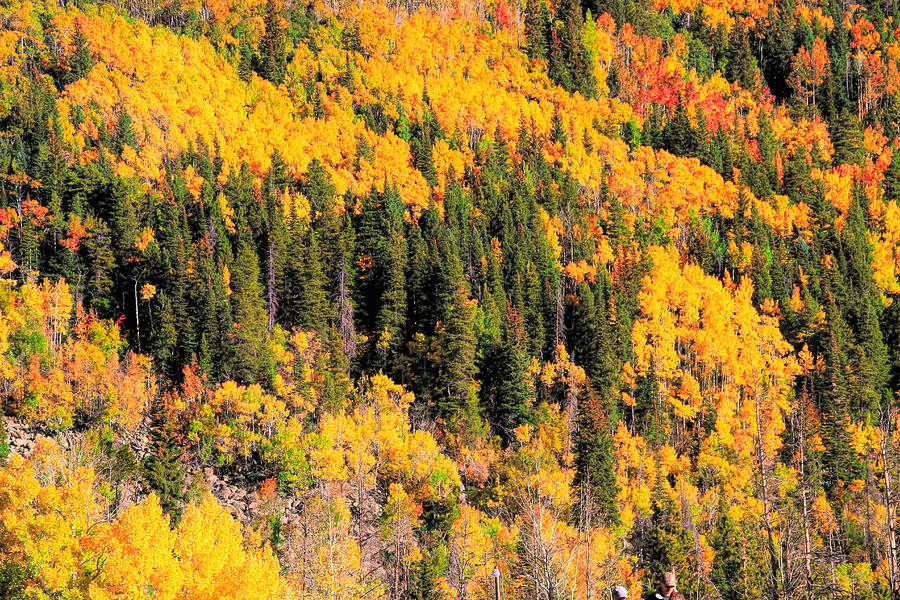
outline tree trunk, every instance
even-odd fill
[[[346,269],[345,258],[341,257],[338,273],[338,300],[339,332],[344,352],[348,360],[352,361],[356,355],[356,340],[355,329],[353,319],[353,308],[350,299],[350,294],[346,279],[347,274]]]
[[[267,267],[267,329],[270,333],[274,327],[277,308],[276,285],[276,280],[274,250],[274,244],[270,241],[268,248]]]
[[[781,597],[779,593],[779,580],[780,570],[771,523],[771,508],[769,502],[769,496],[768,483],[764,444],[762,438],[760,403],[758,392],[754,391],[754,396],[756,419],[756,430],[757,462],[760,480],[764,522],[767,540],[767,550],[769,557],[771,573],[770,572],[771,597],[776,598]]]
[[[896,597],[899,591],[897,577],[897,548],[895,532],[895,509],[893,498],[890,455],[887,448],[890,442],[891,424],[893,412],[889,407],[885,419],[885,425],[882,437],[881,446],[884,474],[884,485],[885,489],[884,496],[886,511],[886,523],[888,539],[889,582],[892,596]]]

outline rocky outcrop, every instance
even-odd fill
[[[218,475],[212,467],[192,464],[187,462],[186,481],[195,488],[207,489],[244,525],[263,517],[270,518],[278,516],[286,527],[299,517],[303,503],[300,498],[276,496],[261,498],[259,481]],[[26,458],[32,454],[37,437],[44,436],[53,439],[65,449],[72,449],[84,438],[84,433],[74,431],[56,432],[40,425],[9,417],[4,418],[10,452]],[[116,443],[129,447],[139,462],[151,453],[152,446],[147,423],[133,430],[120,435]],[[141,497],[142,485],[138,478],[133,477],[121,483],[117,508],[121,510]]]

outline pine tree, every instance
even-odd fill
[[[826,313],[830,327],[823,340],[824,370],[816,377],[817,401],[821,416],[822,441],[825,448],[822,458],[822,468],[823,486],[831,501],[837,500],[840,487],[839,482],[847,483],[860,477],[860,465],[850,443],[849,425],[851,424],[848,374],[850,370],[850,361],[847,355],[852,333],[834,303],[829,303],[826,307]]]
[[[80,19],[74,20],[74,30],[72,39],[73,51],[69,59],[69,69],[65,81],[66,84],[72,83],[86,76],[93,67],[95,63],[92,53],[89,40],[83,31]]]
[[[766,562],[754,541],[754,536],[747,533],[746,526],[735,522],[723,497],[719,501],[719,515],[710,542],[715,554],[712,566],[711,579],[724,600],[740,600],[748,598],[761,598],[766,585],[766,574],[762,566]]]
[[[748,33],[745,27],[735,27],[732,31],[728,51],[728,60],[725,75],[731,81],[737,83],[746,90],[755,90],[757,86],[756,61],[751,50]]]
[[[414,166],[420,171],[431,186],[437,185],[437,174],[434,163],[433,154],[433,146],[436,140],[441,134],[437,119],[432,110],[427,90],[423,90],[422,104],[424,108],[421,119],[415,126],[412,131],[413,138],[410,142],[410,150]]]
[[[264,33],[258,48],[258,54],[260,58],[259,75],[277,85],[281,85],[284,81],[288,61],[286,36],[277,2],[277,0],[268,0],[264,22]]]
[[[829,124],[829,131],[834,147],[834,164],[846,163],[855,164],[861,160],[863,155],[862,142],[862,129],[859,119],[845,107]]]
[[[592,514],[597,514],[601,521],[609,523],[619,523],[618,495],[619,489],[614,470],[614,461],[611,430],[604,404],[595,392],[592,386],[588,386],[579,401],[577,419],[577,428],[574,436],[575,472],[574,483],[577,488],[582,512],[588,511]]]
[[[238,77],[245,82],[249,82],[252,76],[255,57],[252,47],[242,38],[238,49],[237,66],[236,66]]]
[[[123,106],[119,108],[115,133],[112,142],[113,149],[117,155],[121,155],[126,145],[131,147],[137,150],[137,144],[133,129],[133,121],[127,110]]]
[[[474,378],[477,371],[475,362],[476,342],[474,332],[475,305],[468,297],[466,286],[461,283],[449,300],[443,320],[443,328],[439,334],[441,353],[441,374],[439,380],[441,395],[438,401],[439,414],[448,422],[456,426],[468,426],[477,415],[477,401],[474,388]]]
[[[287,248],[289,235],[282,204],[277,194],[292,182],[287,173],[287,166],[277,150],[272,156],[272,166],[266,178],[264,188],[265,207],[262,216],[262,225],[258,230],[259,238],[256,244],[260,250],[261,264],[265,265],[267,330],[271,331],[274,327],[280,306],[279,292],[283,289],[286,264],[288,260]],[[221,214],[217,220],[221,221]]]
[[[326,289],[326,278],[322,262],[322,257],[317,234],[311,227],[307,227],[302,235],[304,240],[298,248],[299,252],[289,266],[285,279],[291,287],[285,294],[282,313],[285,324],[290,327],[296,326],[308,331],[324,332],[333,314]]]
[[[90,298],[90,306],[95,309],[103,316],[109,316],[109,312],[113,305],[112,291],[114,283],[113,279],[116,266],[115,257],[112,250],[112,241],[109,228],[105,220],[89,217],[85,222],[85,226],[90,235],[84,241],[83,245],[89,267],[89,276],[87,284],[87,288]]]
[[[162,407],[157,404],[152,413],[153,426],[151,430],[152,452],[142,461],[141,468],[145,485],[158,496],[161,505],[166,514],[171,518],[173,525],[179,522],[186,499],[185,490],[185,466],[182,460],[183,446],[168,430],[162,414]]]
[[[153,300],[153,311],[155,318],[152,323],[150,347],[151,352],[167,377],[172,379],[177,373],[177,366],[175,362],[177,355],[175,351],[178,340],[177,324],[171,300],[165,290],[160,290]]]
[[[796,4],[793,0],[778,0],[769,5],[768,22],[773,25],[765,28],[763,41],[760,47],[762,51],[761,67],[768,87],[778,100],[784,100],[790,95],[791,89],[787,82],[790,72],[792,58],[794,54],[794,30],[795,20],[783,16],[792,13]]]
[[[230,269],[232,293],[230,297],[234,322],[228,335],[229,370],[232,377],[243,382],[269,381],[274,372],[274,359],[266,327],[267,318],[264,306],[264,299],[257,256],[248,243],[242,240],[238,245],[237,253]]]
[[[349,361],[343,349],[341,338],[336,327],[333,323],[325,335],[324,345],[327,352],[324,363],[319,365],[317,370],[324,374],[320,405],[322,410],[332,414],[339,414],[345,409],[348,403],[348,398],[352,389],[352,383],[348,377]]]
[[[0,468],[6,466],[7,458],[10,453],[10,448],[4,413],[2,406],[0,406]],[[2,582],[1,578],[0,582]]]
[[[377,335],[375,358],[375,365],[384,367],[392,364],[403,343],[403,336],[406,319],[406,256],[405,241],[399,228],[392,228],[389,234],[384,261],[384,288],[381,298],[381,306],[375,322]]]
[[[181,331],[180,340],[181,350],[185,358],[196,355],[196,359],[203,372],[212,377],[228,377],[233,364],[229,346],[221,342],[227,339],[234,325],[232,307],[228,293],[229,287],[225,279],[225,262],[221,259],[217,259],[209,249],[201,245],[194,254],[193,262],[196,266],[196,275],[191,277],[187,295],[190,299],[190,308],[185,310],[190,316],[183,317],[193,324],[190,331]]]
[[[535,400],[534,385],[527,373],[530,360],[527,350],[526,334],[520,317],[513,307],[508,307],[504,339],[487,353],[483,363],[482,391],[481,396],[485,414],[492,428],[506,445],[514,439],[514,430],[521,425],[531,421],[531,406]]]
[[[900,146],[894,146],[893,149],[892,159],[890,164],[885,172],[885,176],[883,184],[885,199],[889,201],[896,201],[900,200]]]
[[[591,60],[582,38],[584,20],[580,0],[562,0],[558,7],[557,18],[562,21],[563,27],[560,33],[565,62],[569,73],[572,79],[572,89],[567,90],[572,92],[579,91],[583,97],[592,98],[596,92]]]
[[[675,113],[663,129],[662,134],[662,147],[672,153],[679,156],[693,157],[698,156],[700,147],[700,132],[692,125],[683,102],[680,97],[676,106]]]
[[[657,481],[653,494],[652,527],[650,531],[650,542],[645,562],[645,573],[650,577],[658,577],[659,573],[672,572],[677,573],[679,578],[679,591],[688,598],[695,584],[692,575],[697,572],[693,567],[691,557],[693,556],[694,542],[690,534],[682,524],[681,512],[661,479],[657,477]],[[653,587],[655,580],[646,581],[648,587]]]
[[[543,0],[528,0],[526,9],[525,22],[526,52],[529,58],[536,60],[547,60],[547,39],[549,23],[549,12]]]

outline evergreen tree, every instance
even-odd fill
[[[763,598],[767,577],[763,567],[766,561],[756,544],[752,532],[747,532],[747,526],[736,522],[731,515],[728,506],[722,497],[719,503],[719,515],[710,544],[715,551],[715,555],[712,566],[711,579],[724,600],[741,600],[751,598]]]
[[[698,156],[701,142],[701,133],[692,125],[686,109],[681,99],[679,98],[674,114],[662,131],[662,147],[675,155],[691,157]]]
[[[72,40],[73,50],[68,62],[69,68],[65,81],[66,84],[72,83],[86,76],[93,67],[95,63],[92,53],[89,41],[82,28],[80,19],[75,19],[74,24],[74,30]]]
[[[7,463],[7,458],[10,453],[10,448],[3,408],[0,405],[0,468],[5,467]]]
[[[619,523],[618,493],[619,489],[614,470],[614,461],[611,429],[604,405],[591,386],[588,386],[579,401],[577,417],[577,429],[574,436],[575,446],[575,472],[574,483],[577,487],[582,514],[588,511],[598,516],[600,521],[611,523]]]
[[[528,0],[526,8],[525,21],[526,52],[529,58],[537,60],[547,60],[547,41],[549,22],[549,12],[545,3],[541,0]]]
[[[791,62],[795,51],[794,19],[785,17],[785,15],[793,14],[796,4],[795,0],[778,0],[769,5],[768,21],[772,25],[764,29],[763,41],[760,47],[762,51],[761,67],[767,86],[778,100],[784,100],[790,95],[791,89],[787,82],[791,68]]]
[[[900,201],[900,146],[894,146],[891,162],[885,172],[883,186],[885,199],[889,201]]]
[[[162,508],[175,525],[179,522],[186,498],[185,491],[185,467],[182,460],[183,446],[166,428],[159,406],[156,406],[153,415],[154,426],[151,430],[152,453],[144,459],[141,466],[145,485],[158,496]]]
[[[757,86],[756,61],[751,50],[748,32],[744,26],[733,28],[729,42],[728,59],[725,76],[731,81],[738,84],[746,90],[755,90]]]
[[[259,43],[258,54],[260,58],[259,75],[277,85],[281,85],[284,81],[288,61],[287,52],[286,37],[279,8],[276,0],[268,0],[264,22],[264,34]]]
[[[679,582],[678,590],[688,598],[696,584],[692,575],[696,572],[692,563],[694,540],[682,524],[681,512],[675,502],[671,497],[666,485],[660,477],[657,481],[653,494],[653,513],[647,555],[645,559],[645,574],[651,578],[658,578],[660,573],[671,572],[678,574]],[[647,587],[652,587],[656,584],[654,579],[645,580]]]
[[[115,257],[112,250],[112,241],[109,228],[105,221],[89,217],[85,222],[85,227],[91,235],[84,240],[83,248],[86,255],[89,271],[87,284],[90,306],[95,309],[103,316],[109,316],[109,312],[113,305],[112,296],[114,271],[116,267]]]
[[[561,26],[551,25],[550,37],[549,74],[553,81],[568,91],[579,92],[586,97],[593,97],[596,92],[590,56],[583,42],[582,33],[584,22],[580,0],[563,0],[557,7],[556,19]]]
[[[485,414],[492,428],[506,445],[514,439],[514,429],[531,420],[531,407],[535,399],[534,385],[527,373],[529,362],[525,332],[520,315],[511,307],[507,309],[506,332],[503,341],[488,352],[483,362],[482,401]]]
[[[236,67],[239,78],[245,82],[249,82],[252,76],[255,57],[252,47],[242,38],[241,42],[238,49],[237,65]]]
[[[307,227],[304,234],[304,240],[293,267],[289,267],[286,279],[291,287],[286,296],[283,313],[288,326],[296,326],[309,331],[324,332],[333,315],[326,288],[326,280],[317,233],[310,227]]]
[[[466,286],[461,283],[449,299],[444,316],[443,327],[439,334],[439,343],[441,351],[440,361],[441,365],[439,382],[441,393],[438,405],[440,415],[453,425],[466,427],[470,426],[477,415],[477,401],[474,388],[474,378],[477,371],[475,362],[476,342],[474,332],[475,305],[468,297]]]
[[[343,349],[342,341],[336,326],[332,324],[325,335],[324,344],[327,353],[323,364],[317,365],[319,371],[323,373],[324,377],[320,407],[326,412],[333,414],[339,414],[345,409],[348,403],[348,398],[352,389],[352,383],[348,377],[349,361]]]
[[[137,149],[137,144],[133,129],[133,120],[124,106],[119,108],[116,126],[116,132],[112,140],[112,144],[113,149],[117,155],[121,155],[126,146],[130,146],[134,149]]]
[[[834,148],[834,164],[847,163],[854,164],[859,162],[863,157],[862,138],[862,129],[859,119],[845,107],[829,124],[829,130]]]
[[[274,372],[274,360],[266,328],[267,317],[264,307],[263,288],[260,282],[259,266],[257,257],[247,242],[242,240],[238,246],[237,253],[231,267],[231,305],[234,322],[228,335],[229,374],[236,379],[243,382],[269,381]]]
[[[384,288],[381,298],[381,305],[375,322],[377,335],[376,341],[375,365],[383,367],[393,363],[402,345],[406,314],[406,258],[405,241],[398,227],[391,229],[388,237],[383,269],[384,277]]]

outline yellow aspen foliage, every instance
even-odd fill
[[[198,502],[190,504],[185,510],[181,521],[176,530],[177,536],[174,547],[175,555],[180,562],[184,578],[183,588],[178,597],[188,600],[240,599],[250,597],[263,599],[277,597],[283,585],[279,577],[279,564],[268,547],[245,549],[242,544],[241,525],[212,496],[206,495]]]
[[[129,506],[112,519],[106,516],[100,481],[88,463],[92,450],[85,444],[66,450],[46,438],[39,438],[29,460],[15,454],[7,465],[0,468],[0,556],[4,567],[17,567],[25,577],[23,594],[36,598],[70,597],[127,600],[149,598],[213,599],[280,598],[285,590],[278,563],[268,547],[246,546],[240,524],[210,495],[187,507],[179,527],[173,530],[155,495]]]
[[[573,474],[567,448],[569,436],[566,415],[554,406],[540,407],[547,410],[549,418],[536,426],[528,425],[521,426],[515,431],[518,447],[510,451],[501,471],[508,483],[500,490],[509,502],[539,501],[558,509],[567,505],[571,500],[570,492]]]
[[[378,593],[382,589],[366,571],[361,562],[361,552],[352,532],[353,524],[350,510],[345,501],[339,498],[331,500],[320,497],[314,497],[305,503],[300,526],[292,529],[288,536],[287,551],[289,562],[295,565],[293,572],[289,573],[288,579],[301,597],[326,600],[356,600],[366,597],[367,593]]]
[[[101,518],[101,509],[95,474],[89,467],[72,464],[50,440],[41,437],[31,458],[25,460],[15,454],[7,466],[0,468],[0,555],[6,565],[18,565],[28,576],[25,593],[33,597],[48,598],[68,594],[71,589],[86,592],[89,579],[102,567],[100,552],[83,542]]]
[[[456,464],[442,452],[435,438],[427,431],[412,431],[409,420],[408,408],[414,396],[384,375],[375,375],[365,385],[362,399],[354,410],[347,414],[324,414],[317,431],[308,435],[305,443],[313,476],[331,482],[355,482],[354,486],[374,486],[376,473],[380,472],[403,486],[416,501],[432,498],[446,498],[460,488],[461,483]]]
[[[412,500],[400,484],[393,483],[389,486],[387,501],[385,505],[382,520],[381,534],[384,545],[389,555],[388,567],[390,571],[390,579],[394,590],[398,587],[401,579],[417,561],[421,560],[422,554],[417,540],[416,529],[420,524],[421,506]]]
[[[169,519],[163,512],[157,497],[152,494],[139,503],[131,505],[112,523],[103,525],[102,529],[91,537],[91,545],[104,553],[104,566],[101,576],[91,582],[91,597],[100,600],[117,600],[172,599],[180,597],[184,577],[181,564],[174,554],[176,535],[170,528]]]
[[[751,452],[757,423],[765,436],[767,445],[777,447],[779,433],[783,427],[782,412],[789,408],[788,399],[792,378],[798,371],[798,366],[779,330],[776,318],[758,313],[751,303],[752,288],[747,277],[739,286],[730,288],[691,265],[681,267],[675,251],[657,248],[651,251],[654,267],[651,275],[646,278],[640,297],[642,316],[635,324],[632,334],[636,359],[635,370],[642,374],[653,368],[664,401],[670,404],[677,417],[694,420],[704,409],[716,414],[721,441],[743,453]],[[744,395],[759,399],[759,403],[740,402]],[[735,423],[741,423],[742,427],[731,427]]]
[[[139,151],[122,154],[127,172],[152,183],[162,181],[162,160],[185,149],[199,138],[219,144],[227,172],[245,161],[258,176],[268,170],[273,151],[278,150],[296,176],[303,174],[312,158],[320,158],[330,171],[341,195],[348,189],[362,195],[374,187],[381,190],[386,179],[399,185],[407,202],[426,204],[429,189],[420,173],[411,166],[408,145],[390,132],[378,137],[353,118],[351,105],[332,104],[325,120],[296,116],[301,112],[285,89],[255,77],[248,84],[241,81],[231,66],[205,41],[197,41],[146,25],[143,21],[130,23],[107,8],[91,9],[78,19],[102,67],[93,69],[82,79],[67,86],[59,110],[67,116],[78,106],[111,123],[115,122],[114,115],[123,108],[133,119]],[[67,137],[82,147],[101,134],[93,119],[87,119],[77,130],[68,125]],[[374,148],[376,160],[355,165],[353,159],[358,138],[365,138]],[[61,32],[72,32],[76,11],[57,13],[54,22]],[[189,192],[198,198],[203,180],[188,168],[187,181]],[[155,115],[166,114],[164,124]]]

